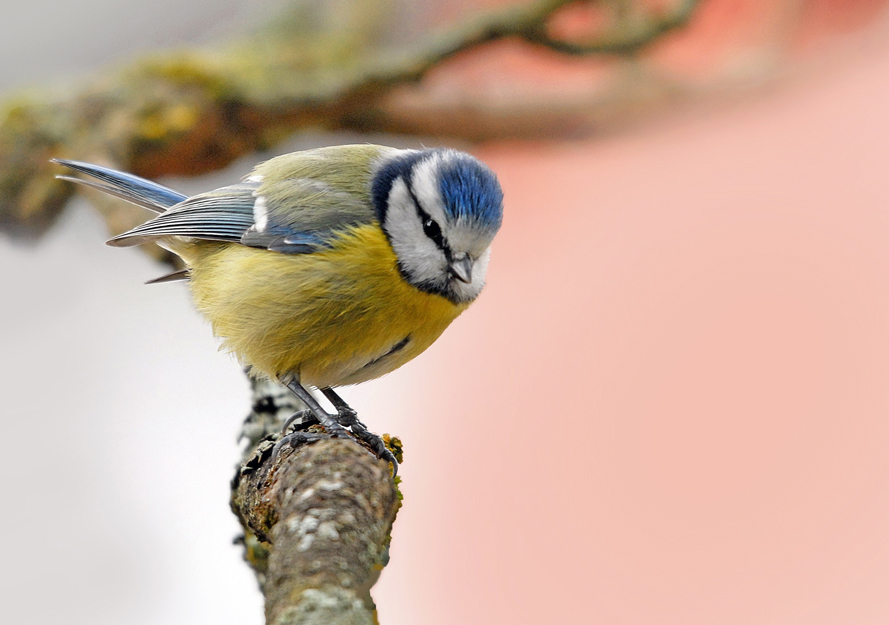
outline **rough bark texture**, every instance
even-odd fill
[[[354,441],[339,439],[325,439],[292,448],[286,448],[272,461],[272,442],[260,443],[252,457],[242,464],[233,483],[232,507],[245,529],[248,560],[256,570],[266,598],[266,619],[269,624],[331,625],[376,624],[375,608],[369,592],[387,560],[391,528],[401,501],[388,465]]]

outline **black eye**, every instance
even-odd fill
[[[423,226],[424,233],[428,237],[439,247],[443,247],[444,243],[442,232],[438,224],[430,218],[424,221]]]

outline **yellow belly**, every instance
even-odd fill
[[[358,383],[390,372],[423,352],[469,304],[456,305],[441,296],[425,293],[408,284],[398,272],[395,256],[381,229],[375,224],[352,229],[343,234],[331,249],[304,255],[287,255],[233,244],[198,241],[191,243],[171,242],[170,247],[192,267],[191,282],[196,307],[210,320],[215,334],[223,339],[225,347],[235,353],[243,363],[276,378],[295,373],[302,383],[320,388]]]

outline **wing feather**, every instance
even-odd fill
[[[109,246],[132,246],[163,238],[176,236],[219,241],[239,242],[244,233],[254,224],[253,207],[257,198],[253,195],[258,185],[254,183],[245,182],[218,189],[191,197],[175,205],[166,212],[143,224],[108,241]]]
[[[150,208],[166,202],[165,211],[145,223],[108,241],[111,246],[131,246],[173,237],[232,242],[286,254],[307,254],[326,247],[336,235],[350,228],[373,222],[376,218],[369,196],[372,171],[381,157],[396,150],[368,146],[338,146],[283,155],[261,164],[242,182],[190,197],[128,174],[73,161],[59,161],[67,166],[90,174],[100,181],[88,183],[94,187]]]

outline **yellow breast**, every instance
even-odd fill
[[[440,296],[423,292],[408,284],[398,272],[396,257],[378,224],[353,228],[334,241],[331,249],[305,255],[287,255],[235,244],[200,241],[170,245],[192,268],[192,289],[197,308],[211,321],[215,333],[245,363],[271,376],[298,375],[302,383],[320,388],[358,383],[386,374],[423,352],[469,304],[457,305]]]

